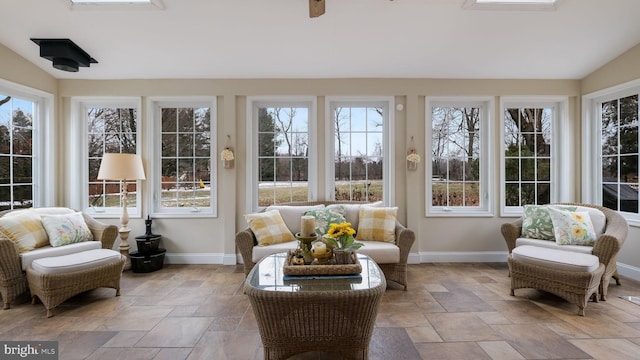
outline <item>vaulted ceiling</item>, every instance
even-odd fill
[[[165,9],[112,9],[98,6],[83,10],[71,7],[68,0],[19,0],[0,3],[0,42],[57,78],[74,79],[225,78],[477,78],[580,79],[640,42],[640,0],[561,0],[554,11],[478,10],[466,6],[466,0],[326,0],[326,14],[310,19],[308,0],[160,0]],[[70,38],[99,62],[74,73],[54,69],[50,61],[40,58],[38,46],[30,38]]]

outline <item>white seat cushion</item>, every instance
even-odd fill
[[[298,240],[294,240],[296,241],[292,241],[281,243],[265,246],[254,246],[252,252],[252,261],[255,263],[259,262],[263,258],[272,254],[284,252],[298,248]]]
[[[308,211],[314,210],[318,210],[324,208],[324,205],[305,206],[285,205],[271,205],[265,209],[265,212],[273,210],[278,210],[283,220],[287,227],[294,235],[301,231],[301,217]]]
[[[96,249],[102,249],[102,243],[98,241],[85,241],[87,242],[75,243],[58,247],[47,246],[39,248],[20,254],[22,269],[25,271],[31,265],[34,260],[49,257],[55,257]]]
[[[388,264],[399,263],[400,259],[400,250],[398,246],[392,243],[379,241],[363,241],[357,240],[365,245],[356,251],[370,257],[378,264]]]
[[[120,253],[116,251],[108,249],[95,249],[61,256],[47,257],[34,260],[30,265],[36,272],[47,274],[58,274],[86,270],[100,266],[114,263],[120,261],[121,257]]]
[[[592,254],[593,246],[571,245],[559,245],[554,241],[536,239],[524,238],[517,238],[516,241],[516,247],[524,245],[530,245],[559,250],[570,251],[577,252],[585,254]]]
[[[376,241],[358,241],[366,245],[357,250],[357,252],[370,256],[375,262],[379,264],[398,263],[400,259],[400,251],[399,247],[392,243]],[[269,255],[296,249],[298,246],[298,240],[289,242],[266,246],[254,246],[252,253],[252,260],[255,264],[265,257]]]
[[[521,262],[553,269],[566,271],[585,272],[592,272],[598,269],[599,265],[599,258],[593,255],[534,246],[524,245],[513,249],[511,255],[513,259]]]

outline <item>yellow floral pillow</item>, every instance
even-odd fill
[[[35,212],[31,210],[24,210],[17,214],[10,214],[0,218],[0,233],[12,241],[15,245],[19,253],[30,251],[43,246],[49,245],[49,240],[46,232],[43,226],[39,215]]]
[[[362,206],[359,211],[359,223],[356,235],[356,239],[363,240],[393,242],[395,241],[395,230],[397,215],[397,207],[376,207]]]
[[[259,246],[263,246],[276,244],[295,240],[295,238],[284,222],[278,210],[273,210],[260,213],[249,214],[245,215],[245,218],[256,237]]]
[[[574,245],[593,246],[596,240],[596,236],[594,228],[588,212],[571,212],[558,210],[550,207],[549,212],[553,225],[556,243],[559,245]]]

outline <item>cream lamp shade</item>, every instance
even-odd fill
[[[146,180],[141,158],[138,154],[118,153],[104,153],[97,177],[98,180]]]

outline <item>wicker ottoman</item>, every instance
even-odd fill
[[[116,296],[120,296],[120,280],[126,258],[117,251],[106,249],[96,249],[63,256],[51,257],[35,260],[27,270],[27,279],[32,297],[32,304],[36,302],[37,296],[47,309],[47,318],[52,316],[52,309],[71,297],[83,292],[101,287],[107,287],[116,289]]]
[[[583,316],[588,301],[592,296],[597,303],[598,299],[599,288],[605,267],[594,255],[578,253],[535,246],[524,245],[514,248],[508,259],[511,278],[511,295],[514,296],[514,289],[531,288],[545,291],[556,295],[579,307],[578,315]]]

